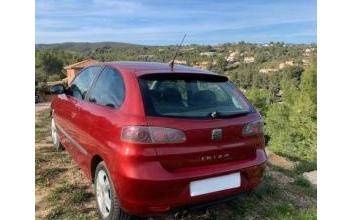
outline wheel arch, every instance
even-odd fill
[[[102,161],[104,161],[102,157],[99,155],[97,154],[93,156],[91,160],[90,166],[91,178],[91,182],[94,183],[95,173],[97,165]]]

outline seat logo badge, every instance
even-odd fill
[[[221,140],[222,138],[222,129],[213,129],[212,132],[212,137],[211,135],[212,140]]]

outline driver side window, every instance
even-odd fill
[[[97,66],[92,66],[94,67],[89,67],[86,69],[85,69],[79,73],[72,83],[70,87],[71,95],[78,99],[83,100],[84,100],[87,92],[94,78],[98,72],[100,69],[101,71],[101,67]]]
[[[104,106],[108,106],[114,108],[119,107],[122,103],[124,99],[125,93],[125,89],[123,80],[121,75],[117,72],[111,68],[106,67],[101,73],[94,86],[90,94],[89,101],[96,104]]]

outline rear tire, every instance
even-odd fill
[[[54,118],[52,118],[51,121],[51,132],[53,144],[54,149],[58,151],[62,151],[64,149],[62,144],[61,144],[59,136],[57,132],[57,128]]]
[[[119,203],[118,197],[115,191],[115,189],[108,170],[104,162],[102,161],[97,165],[95,173],[94,183],[94,187],[97,207],[98,211],[100,215],[103,220],[132,220],[132,216],[121,209]]]

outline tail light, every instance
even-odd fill
[[[160,127],[142,126],[127,126],[122,128],[121,135],[121,140],[128,142],[134,143],[149,144],[153,144],[174,143],[181,143],[185,141],[186,139],[184,132],[180,130],[169,128]]]
[[[260,119],[249,123],[245,125],[242,132],[244,136],[254,135],[257,134],[261,134],[263,133],[263,129],[264,125],[263,120]]]

